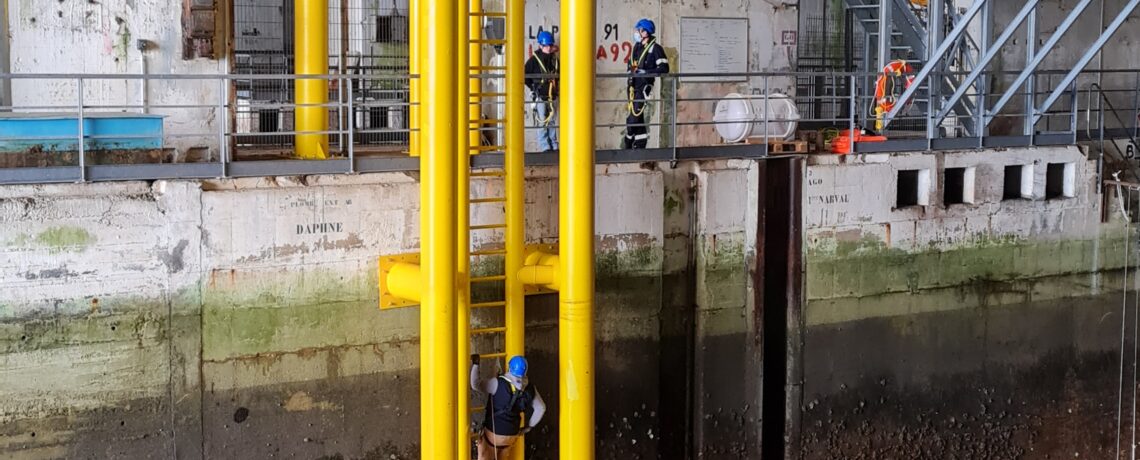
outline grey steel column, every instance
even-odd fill
[[[880,0],[879,11],[879,23],[878,38],[879,42],[878,55],[878,67],[876,70],[884,68],[888,65],[891,59],[891,49],[893,29],[892,22],[893,2],[890,0]]]
[[[1028,136],[1032,136],[1034,132],[1035,118],[1034,113],[1036,103],[1035,98],[1036,76],[1032,72],[1025,84],[1026,91],[1024,112],[1025,116],[1023,122],[1024,126],[1023,131],[1023,135]],[[1036,11],[1027,18],[1026,65],[1033,61],[1036,53],[1037,35],[1036,18],[1037,16]]]

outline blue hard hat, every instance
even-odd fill
[[[521,356],[514,356],[509,360],[508,365],[509,373],[517,377],[522,377],[526,376],[528,365],[527,360]]]
[[[552,33],[548,31],[540,31],[537,36],[537,43],[541,46],[554,46],[554,37]]]
[[[654,22],[646,18],[644,18],[636,22],[635,29],[640,30],[644,30],[651,35],[655,34],[655,26]]]

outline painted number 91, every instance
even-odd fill
[[[619,38],[619,26],[615,23],[613,24],[604,24],[604,36],[603,40],[606,41],[613,39],[615,40]]]

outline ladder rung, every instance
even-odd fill
[[[470,230],[480,230],[501,229],[508,227],[506,224],[484,224],[482,225],[474,225],[470,226]]]
[[[481,125],[502,124],[507,121],[504,119],[482,119],[478,120],[470,120],[469,123],[472,124]]]
[[[507,66],[471,66],[470,69],[476,71],[497,71],[495,70],[503,71],[507,70]]]
[[[472,251],[470,254],[473,256],[478,256],[501,255],[506,255],[506,249],[491,249],[493,250],[488,250]]]
[[[472,12],[469,14],[473,16],[490,17],[506,17],[508,13],[502,12],[481,11],[477,12]]]
[[[474,277],[470,278],[470,282],[474,283],[487,282],[506,281],[506,275],[493,275],[492,276]]]
[[[481,354],[480,355],[481,358],[487,358],[491,359],[498,358],[502,358],[506,356],[506,352],[497,352],[499,353]]]
[[[503,39],[474,39],[469,42],[477,44],[496,45],[505,45],[507,41]]]
[[[506,331],[506,327],[490,327],[488,328],[482,328],[472,329],[469,333],[473,335],[501,333]]]
[[[492,197],[490,198],[478,198],[472,199],[469,201],[473,204],[486,203],[502,203],[506,201],[506,197]]]
[[[472,177],[505,177],[505,171],[482,171],[480,172],[473,172],[469,175]]]
[[[470,305],[470,308],[489,308],[500,307],[505,306],[505,301],[494,301],[492,302],[484,302],[474,303]]]
[[[499,145],[492,145],[490,146],[475,146],[471,147],[472,150],[483,151],[490,151],[505,150],[505,146]]]
[[[469,411],[473,413],[478,412],[484,411],[484,407],[480,406],[473,406],[469,408]],[[469,436],[470,437],[474,438],[478,436],[476,433],[470,433]]]
[[[505,97],[507,93],[501,92],[490,92],[488,93],[471,93],[470,96],[472,98],[486,98],[501,97]]]

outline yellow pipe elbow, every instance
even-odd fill
[[[558,290],[559,286],[558,278],[559,270],[559,256],[556,254],[551,254],[540,252],[535,252],[528,255],[523,266],[518,272],[518,276],[523,284],[528,285],[539,285],[552,290]]]

